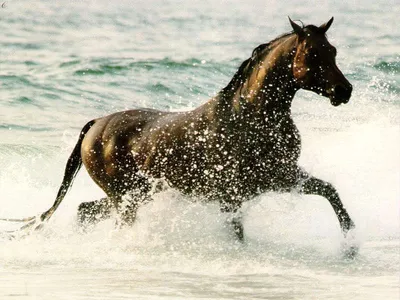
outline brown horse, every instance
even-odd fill
[[[195,110],[184,112],[166,112],[150,109],[139,109],[120,112],[91,121],[83,127],[77,143],[67,163],[64,177],[53,206],[38,218],[27,218],[25,228],[40,228],[53,214],[61,202],[83,162],[90,176],[106,193],[107,197],[97,201],[82,203],[79,208],[78,217],[83,222],[96,222],[96,215],[109,216],[112,209],[119,212],[122,222],[130,224],[134,221],[137,208],[162,188],[162,182],[184,193],[220,202],[222,211],[239,212],[242,203],[261,193],[268,191],[288,192],[296,190],[304,194],[322,195],[330,202],[345,235],[354,225],[343,205],[336,190],[331,184],[310,175],[298,166],[301,145],[299,132],[291,117],[291,104],[297,89],[310,90],[329,98],[333,106],[349,102],[353,87],[338,68],[335,61],[336,49],[329,43],[325,34],[333,22],[333,18],[319,27],[311,25],[301,27],[289,19],[293,31],[257,47],[250,58],[243,62],[229,84],[214,97]],[[239,239],[243,239],[243,228],[239,213],[231,221]]]

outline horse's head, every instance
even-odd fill
[[[295,23],[289,18],[292,27],[297,37],[297,45],[295,51],[293,65],[292,69],[294,78],[299,88],[313,91],[325,97],[329,97],[332,105],[337,106],[343,103],[347,103],[351,96],[352,90],[352,86],[337,66],[335,61],[336,53],[336,48],[329,43],[325,34],[333,22],[333,16],[328,22],[318,27],[313,25],[309,25],[305,27],[301,27]]]

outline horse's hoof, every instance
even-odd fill
[[[348,217],[341,221],[341,228],[343,233],[345,237],[347,236],[348,232],[355,229],[355,225],[353,221]]]
[[[359,249],[359,247],[357,243],[354,228],[354,222],[351,228],[352,230],[344,232],[344,236],[345,238],[343,242],[341,247],[341,251],[346,259],[355,259],[358,253]]]
[[[355,259],[358,253],[359,249],[360,248],[356,245],[349,245],[351,246],[345,245],[347,246],[342,247],[342,252],[345,259],[349,259],[351,260]]]

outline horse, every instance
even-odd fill
[[[293,30],[255,48],[250,58],[243,62],[226,87],[209,100],[194,110],[179,112],[161,111],[153,109],[136,109],[119,112],[90,121],[82,128],[78,141],[67,162],[63,179],[54,203],[50,208],[39,216],[19,220],[26,223],[20,229],[29,230],[40,229],[52,216],[64,198],[82,164],[86,167],[91,178],[108,196],[96,201],[82,203],[78,209],[78,218],[81,223],[95,223],[100,219],[109,217],[113,211],[117,211],[122,224],[133,224],[138,207],[151,200],[153,195],[168,187],[207,201],[219,201],[222,212],[230,212],[233,216],[230,220],[231,227],[239,240],[245,239],[240,210],[242,203],[268,191],[281,192],[297,191],[302,194],[322,196],[328,200],[335,212],[344,237],[355,225],[344,207],[335,186],[308,173],[298,165],[301,146],[300,134],[291,116],[291,103],[298,89],[309,90],[329,99],[333,106],[347,103],[351,97],[352,86],[336,65],[336,48],[329,43],[326,34],[333,21],[333,17],[321,26],[297,24],[288,18]]]

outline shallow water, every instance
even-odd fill
[[[286,1],[247,1],[205,1],[197,2],[161,1],[125,1],[113,2],[100,0],[65,3],[45,1],[8,1],[1,12],[0,107],[0,217],[24,217],[40,213],[52,204],[63,175],[65,163],[75,143],[80,129],[90,119],[119,110],[144,106],[167,110],[188,109],[198,106],[226,85],[241,62],[249,57],[254,47],[290,30],[287,15],[308,23],[320,24],[335,16],[328,38],[338,49],[338,65],[354,86],[353,99],[346,105],[332,107],[327,99],[302,91],[297,94],[293,104],[293,116],[301,132],[303,145],[301,163],[309,172],[333,183],[357,226],[352,243],[358,245],[360,253],[353,259],[346,258],[342,251],[346,244],[329,203],[320,197],[267,193],[245,204],[243,208],[246,243],[239,244],[230,233],[217,205],[193,202],[172,191],[163,192],[152,202],[140,209],[137,222],[132,228],[116,230],[112,220],[103,222],[84,234],[75,224],[76,209],[79,203],[104,197],[82,168],[69,193],[47,227],[41,232],[22,239],[10,240],[0,237],[0,299],[301,299],[399,299],[400,293],[400,127],[399,33],[395,30],[400,9],[395,1],[369,1],[342,3],[327,1],[321,3]],[[16,228],[17,224],[1,222],[1,230]]]

